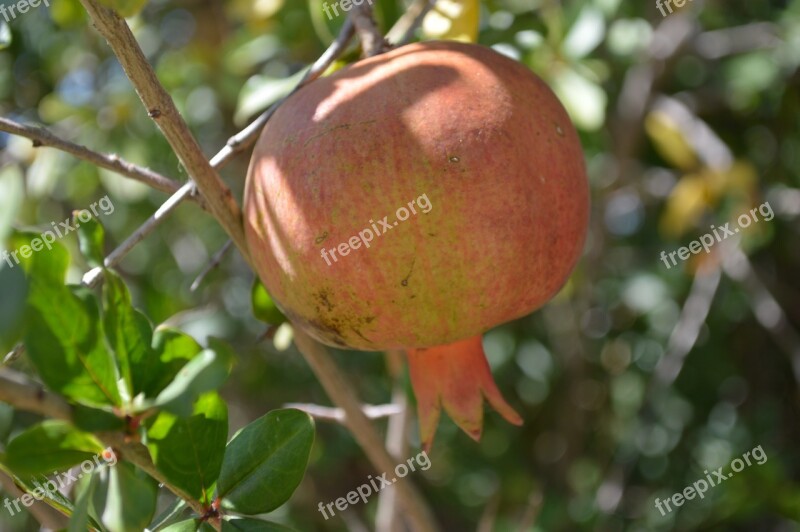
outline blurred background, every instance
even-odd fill
[[[800,0],[688,1],[680,7],[630,1],[487,0],[481,2],[479,41],[526,64],[554,88],[581,134],[592,190],[591,228],[582,260],[563,291],[540,312],[487,332],[484,342],[499,388],[526,421],[520,429],[490,413],[479,445],[443,418],[430,458],[432,467],[407,478],[421,488],[445,530],[743,530],[800,530],[800,181]],[[287,92],[334,38],[345,17],[326,17],[322,0],[152,0],[129,22],[146,54],[209,157],[269,104]],[[188,203],[122,262],[120,270],[133,292],[134,301],[155,323],[170,322],[202,340],[212,334],[234,344],[240,359],[222,393],[230,405],[231,433],[268,410],[290,403],[330,403],[284,328],[270,331],[253,317],[250,301],[253,274],[234,252],[192,292],[189,286],[227,239],[214,220]],[[185,180],[175,156],[144,110],[120,67],[75,0],[54,0],[0,25],[0,116],[46,125],[65,138]],[[42,230],[109,194],[115,213],[101,217],[113,245],[120,243],[167,198],[161,193],[51,149],[35,149],[29,140],[0,134],[0,244],[12,227]],[[335,500],[377,474],[345,429],[335,423],[320,421],[308,473],[294,497],[272,518],[302,530],[371,530],[378,498],[325,521],[316,504]],[[336,357],[368,404],[391,403],[395,366],[386,354],[337,352]],[[767,458],[663,516],[654,503],[679,491],[760,445]],[[766,202],[773,212],[733,237],[668,268],[660,257],[685,245]],[[24,291],[21,271],[0,266],[0,352],[13,348],[19,317],[13,311]],[[420,38],[435,38],[453,30],[452,2],[442,0],[424,22]],[[0,405],[0,443],[36,419]],[[377,20],[385,30],[406,10],[401,0],[375,0]],[[0,511],[0,531],[39,530],[33,517]],[[244,154],[221,172],[231,187],[240,194],[249,160]],[[77,283],[86,270],[73,235],[61,241],[74,251],[69,280]],[[405,459],[419,453],[416,417],[412,411]]]

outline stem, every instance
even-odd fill
[[[60,138],[48,130],[42,127],[25,125],[0,116],[0,131],[31,139],[35,147],[43,146],[53,148],[70,154],[97,166],[117,173],[123,176],[136,180],[162,192],[172,194],[180,188],[181,183],[147,168],[139,166],[120,158],[115,154],[104,154],[93,151],[85,147]],[[204,202],[199,202],[206,208]]]
[[[60,396],[48,391],[40,384],[33,381],[25,374],[6,368],[0,368],[0,401],[7,403],[17,408],[50,418],[73,422],[73,408]],[[146,447],[140,443],[129,441],[124,434],[115,432],[104,432],[95,434],[104,444],[111,447],[129,462],[137,466],[186,502],[197,513],[202,516],[206,510],[202,504],[180,488],[171,485],[167,479],[158,471],[153,462]]]
[[[143,224],[120,245],[107,256],[104,261],[104,268],[113,268],[121,261],[123,257],[148,235],[154,231],[181,202],[192,194],[195,184],[190,181],[185,184],[174,194]],[[102,278],[103,268],[97,267],[84,274],[83,283],[93,289]]]
[[[386,450],[377,431],[364,414],[352,386],[336,365],[326,348],[310,338],[300,329],[294,329],[295,342],[332,400],[346,412],[344,423],[370,460],[380,471],[387,472],[394,471],[396,463]],[[400,504],[406,513],[406,517],[415,532],[431,532],[438,529],[433,517],[424,500],[409,479],[394,484]]]
[[[209,163],[176,107],[170,95],[160,83],[152,67],[148,62],[126,22],[115,11],[102,6],[94,0],[81,0],[95,27],[108,42],[138,94],[149,115],[159,127],[183,166],[194,181],[208,204],[210,211],[235,243],[248,263],[250,258],[244,235],[241,211],[230,190]]]
[[[362,45],[365,57],[370,57],[381,54],[390,48],[379,29],[373,17],[372,5],[363,2],[359,5],[354,4],[350,14],[350,19],[353,23]]]
[[[416,0],[401,17],[390,30],[386,36],[386,40],[390,43],[400,46],[406,44],[414,35],[415,31],[419,28],[428,12],[434,7],[435,0]]]

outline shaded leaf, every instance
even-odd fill
[[[113,467],[99,469],[94,473],[98,476],[97,485],[92,498],[94,508],[102,524],[111,532],[140,532],[145,529],[155,512],[158,487],[155,481],[126,462],[121,462]]]
[[[103,451],[103,447],[93,435],[77,430],[65,421],[53,420],[47,420],[29,428],[12,439],[7,446],[5,462],[17,475],[26,476],[41,474],[50,474],[55,471],[63,471],[85,460],[90,460],[96,455]]]
[[[294,409],[274,410],[246,426],[232,439],[227,448],[218,484],[218,497],[222,499],[222,507],[242,514],[251,515],[272,511],[288,500],[303,478],[314,438],[314,422],[308,414]]]
[[[228,376],[233,362],[229,352],[205,349],[183,367],[173,380],[158,396],[152,404],[177,415],[186,417],[192,414],[192,405],[198,396],[204,393],[218,388]]]
[[[105,234],[104,229],[100,222],[92,215],[90,211],[84,210],[73,212],[73,223],[77,230],[80,250],[86,259],[88,264],[93,267],[99,267],[103,265],[104,255],[104,248]],[[85,212],[87,215],[88,221],[81,220]]]
[[[151,375],[160,373],[159,360],[152,348],[152,326],[145,315],[133,308],[129,291],[123,280],[117,274],[106,270],[103,290],[104,326],[109,343],[116,354],[121,376],[131,397],[135,397],[138,393],[142,392]]]

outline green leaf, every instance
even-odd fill
[[[194,408],[194,414],[188,418],[182,418],[168,412],[161,411],[148,425],[148,440],[147,445],[156,466],[172,484],[179,487],[206,504],[211,502],[211,487],[218,477],[221,469],[228,434],[227,407],[223,400],[214,391],[200,397]]]
[[[272,298],[267,291],[260,279],[256,277],[253,284],[251,292],[251,297],[254,315],[258,319],[272,325],[277,326],[288,321],[284,314],[280,311]]]
[[[91,461],[93,457],[103,451],[103,447],[93,435],[77,430],[67,422],[56,420],[47,420],[29,428],[10,441],[6,449],[6,465],[19,475],[24,476],[40,474],[50,474],[55,471],[63,471],[87,459]]]
[[[73,512],[69,520],[67,532],[83,532],[88,529],[89,521],[89,504],[93,496],[94,491],[97,485],[97,475],[93,472],[89,478],[88,483],[80,493],[76,501]]]
[[[158,374],[161,370],[158,363],[158,358],[151,346],[153,333],[151,324],[145,315],[133,308],[129,291],[123,280],[117,274],[106,270],[103,290],[104,326],[108,341],[116,355],[121,375],[131,399],[141,392],[153,373]]]
[[[140,389],[147,397],[156,397],[178,374],[185,365],[202,351],[202,347],[190,336],[180,331],[166,328],[157,328],[154,334],[153,345],[154,357],[141,369],[143,380]]]
[[[22,261],[29,283],[24,341],[29,359],[35,366],[41,378],[49,388],[79,403],[93,406],[110,404],[120,405],[120,396],[117,386],[117,372],[112,356],[106,348],[98,309],[94,295],[87,290],[79,287],[68,287],[63,284],[69,260],[66,250],[56,242],[49,251],[31,252],[31,242],[37,239],[30,235],[16,234],[11,241],[21,251]]]
[[[93,267],[102,267],[104,260],[104,250],[105,234],[104,229],[100,222],[87,210],[75,211],[73,214],[73,224],[77,229],[80,250],[86,259],[88,264]],[[84,212],[87,214],[88,221],[83,221]]]
[[[217,488],[224,508],[247,515],[265,513],[273,510],[288,500],[304,476],[314,438],[314,422],[308,414],[294,409],[285,409],[270,412],[242,429],[228,445]]]
[[[177,498],[157,516],[153,520],[147,529],[154,531],[160,531],[185,519],[189,509],[189,507],[184,500]]]
[[[109,409],[94,408],[78,404],[73,407],[73,416],[72,421],[75,427],[87,432],[94,432],[123,430],[127,427],[125,420],[116,415]]]
[[[172,382],[161,392],[152,404],[178,416],[187,417],[192,414],[192,405],[198,396],[219,387],[228,376],[233,362],[229,352],[205,349],[183,367]]]
[[[28,282],[21,268],[8,267],[8,263],[4,261],[0,263],[0,302],[0,346],[6,345],[10,346],[18,342],[21,337],[21,329],[28,289]]]
[[[111,532],[140,532],[145,529],[155,513],[158,486],[155,481],[127,463],[121,462],[113,467],[99,469],[95,473],[98,477],[98,484],[93,495],[93,505],[102,524]]]
[[[199,519],[191,519],[183,521],[171,525],[166,528],[162,529],[162,532],[196,532],[200,527],[204,523]]]

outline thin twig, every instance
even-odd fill
[[[695,276],[690,293],[684,305],[677,323],[672,332],[668,341],[666,352],[657,365],[654,372],[654,383],[664,388],[671,386],[679,375],[684,365],[686,357],[694,346],[699,336],[702,326],[705,322],[720,283],[721,273],[719,268],[712,268],[703,272],[698,272]]]
[[[722,257],[722,268],[726,275],[741,284],[751,297],[754,315],[759,323],[772,335],[776,343],[788,357],[792,365],[795,378],[800,383],[800,332],[793,328],[789,319],[777,300],[757,274],[747,255],[736,245],[731,251]]]
[[[210,163],[213,168],[218,169],[227,164],[237,154],[247,149],[255,142],[266,123],[285,98],[272,106],[238,134],[230,138],[227,143],[212,159]],[[159,223],[164,220],[164,216],[170,212],[185,199],[192,196],[186,195],[186,188],[181,188],[149,219],[126,240],[123,244],[113,251],[105,261],[106,267],[112,267],[121,261],[128,252],[154,230]],[[293,90],[290,95],[320,76],[330,65],[346,48],[354,34],[352,23],[348,19],[343,26],[338,37],[311,67]],[[92,287],[102,280],[102,269],[96,268],[86,273],[84,277],[84,284]],[[217,265],[213,261],[207,268],[192,284],[193,292],[207,273]],[[228,244],[217,254],[221,257],[227,250]],[[169,204],[169,210],[162,212],[164,207]],[[184,186],[191,187],[191,181]],[[160,211],[162,216],[157,217]]]
[[[392,405],[400,410],[400,414],[389,419],[385,444],[387,450],[398,462],[408,455],[408,432],[410,425],[410,412],[408,406],[408,400],[405,389],[400,379],[402,370],[404,357],[402,351],[394,350],[387,352],[386,356],[389,373],[394,383],[392,394]],[[393,485],[384,488],[379,494],[378,508],[375,519],[375,531],[380,532],[399,532],[401,528],[400,513],[398,512],[397,495]]]
[[[191,195],[194,189],[194,183],[190,181],[185,184],[163,204],[159,208],[155,213],[119,246],[104,259],[104,268],[114,268],[128,252],[157,228],[167,217],[185,198]],[[82,283],[93,289],[102,278],[103,268],[97,267],[84,274]]]
[[[39,414],[49,418],[72,422],[73,418],[72,407],[60,396],[48,391],[40,384],[33,381],[25,374],[6,368],[0,368],[0,401],[7,403],[19,409]],[[125,434],[117,432],[103,432],[96,435],[106,445],[111,447],[125,460],[137,466],[182,499],[196,512],[200,515],[204,515],[205,509],[202,504],[182,489],[172,485],[154,465],[146,447],[140,443],[129,441]]]
[[[413,38],[416,31],[421,25],[426,15],[434,6],[436,0],[416,0],[398,20],[386,35],[386,41],[397,46],[401,46],[407,43]]]
[[[25,344],[19,343],[6,355],[2,362],[2,365],[9,365],[21,357],[25,350]]]
[[[297,409],[305,412],[311,415],[318,420],[335,422],[345,425],[346,417],[345,411],[341,408],[335,408],[312,404],[298,403],[288,403],[283,407]],[[402,413],[402,407],[396,404],[388,404],[384,405],[364,405],[362,408],[363,414],[369,419],[378,419],[395,416]]]
[[[43,146],[52,148],[65,152],[99,167],[109,170],[147,185],[154,189],[170,194],[175,192],[180,188],[181,183],[147,168],[136,165],[121,158],[114,154],[103,154],[63,139],[43,127],[25,125],[0,116],[0,131],[31,139],[35,147]],[[205,208],[205,203],[198,197],[193,198]]]
[[[0,401],[10,404],[23,410],[43,415],[50,418],[70,421],[72,417],[72,407],[61,397],[48,391],[41,385],[31,380],[23,373],[7,368],[0,368]]]
[[[297,327],[294,332],[295,336],[295,343],[308,362],[317,377],[333,401],[346,412],[345,424],[373,464],[383,472],[394,471],[395,459],[390,456],[383,444],[377,431],[361,410],[361,405],[353,391],[353,387],[336,365],[327,349],[312,339]],[[428,532],[437,530],[437,526],[425,501],[409,480],[395,483],[400,503],[414,532]]]
[[[321,76],[328,68],[344,51],[352,39],[355,31],[352,22],[349,18],[343,25],[336,39],[309,69],[289,95],[279,100],[241,131],[229,139],[226,144],[211,160],[211,165],[216,168],[221,167],[237,154],[247,149],[254,144],[263,128],[280,105],[289,97],[303,87]]]
[[[232,240],[228,240],[214,255],[206,266],[191,284],[190,291],[193,292],[197,290],[202,282],[208,274],[220,265],[222,260],[226,254],[232,247]]]

